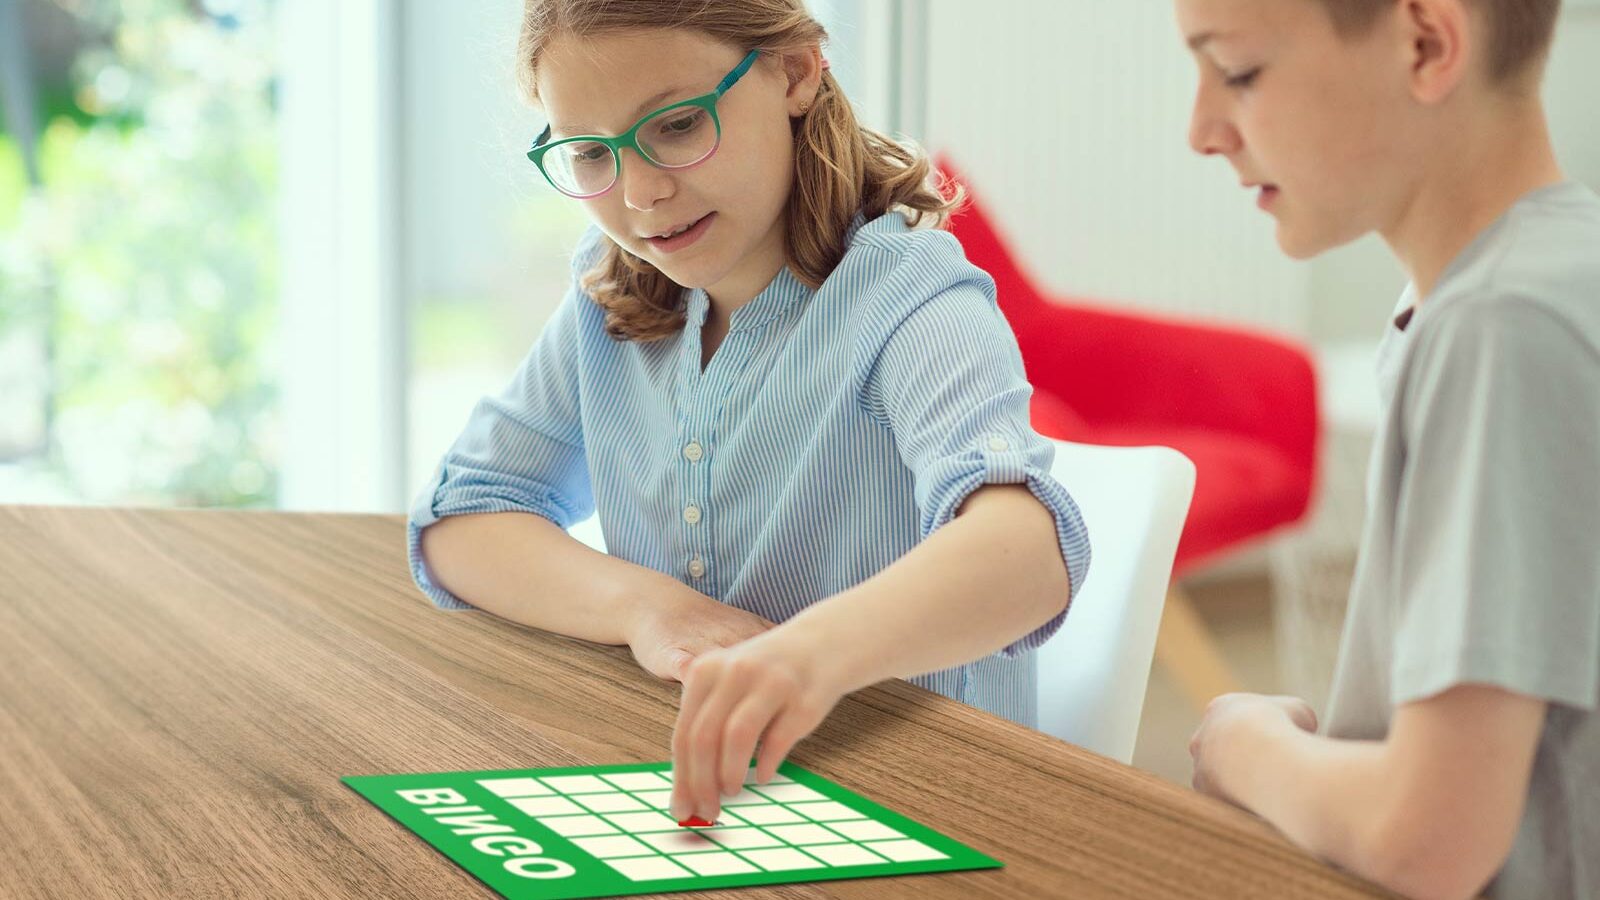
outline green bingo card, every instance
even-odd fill
[[[716,827],[681,828],[668,814],[672,778],[669,762],[606,766],[346,777],[343,782],[506,898],[585,898],[991,868],[1002,863],[791,763],[785,763],[772,783],[756,784],[752,769],[740,794],[726,798]]]

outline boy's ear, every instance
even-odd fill
[[[1401,5],[1402,26],[1410,42],[1410,90],[1417,101],[1433,106],[1447,99],[1465,79],[1476,50],[1467,0],[1405,0]]]
[[[786,93],[788,112],[791,117],[801,116],[814,102],[820,87],[823,70],[821,47],[814,45],[803,49],[787,52],[783,56],[783,67],[788,79],[788,89]]]

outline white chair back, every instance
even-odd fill
[[[1039,730],[1125,763],[1131,762],[1153,657],[1155,643],[1178,542],[1194,490],[1194,463],[1177,451],[1166,447],[1111,447],[1057,442],[1052,474],[1076,501],[1090,534],[1092,563],[1060,630],[1038,650],[1039,680]]]

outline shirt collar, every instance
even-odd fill
[[[780,315],[791,307],[809,298],[814,292],[800,281],[787,265],[781,269],[770,283],[754,298],[733,312],[729,326],[730,333],[757,327]]]

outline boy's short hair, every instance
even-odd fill
[[[1503,83],[1523,73],[1544,59],[1552,40],[1561,0],[1465,0],[1480,7],[1486,15],[1489,33],[1488,62],[1490,79],[1495,83]],[[1397,0],[1316,0],[1328,10],[1341,34],[1358,33],[1371,25],[1382,11],[1393,6]]]

